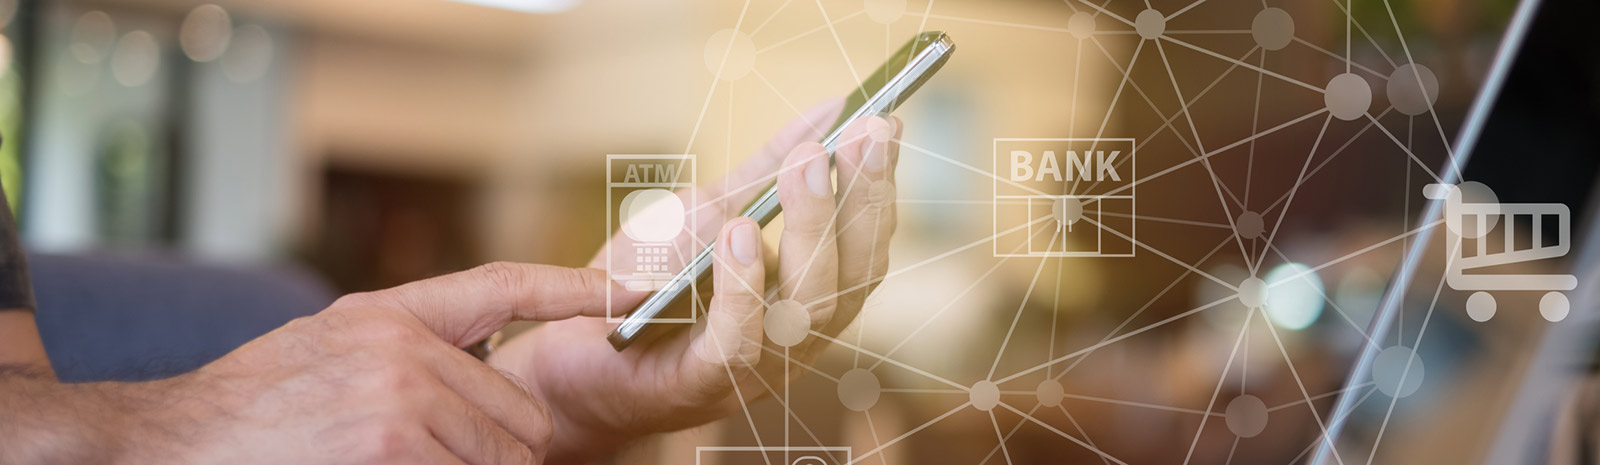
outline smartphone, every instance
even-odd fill
[[[903,46],[850,94],[841,115],[820,143],[826,148],[831,159],[844,129],[858,119],[890,113],[907,99],[944,65],[955,48],[953,41],[944,32],[922,32]],[[711,276],[714,244],[709,245],[658,290],[649,295],[639,306],[627,315],[617,328],[606,337],[616,351],[621,351],[650,332],[663,330],[666,323],[653,322],[673,306],[686,299],[697,283],[704,282]],[[742,211],[742,216],[753,218],[764,227],[782,211],[775,181]]]

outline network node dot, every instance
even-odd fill
[[[1065,227],[1074,224],[1082,219],[1083,215],[1083,205],[1081,200],[1074,198],[1058,198],[1053,201],[1052,210],[1052,214],[1059,227]]]
[[[1328,84],[1325,90],[1325,104],[1334,117],[1347,121],[1356,120],[1365,115],[1370,108],[1372,97],[1372,91],[1368,82],[1356,74],[1350,73],[1345,73],[1334,77]]]
[[[1255,277],[1251,277],[1243,281],[1239,286],[1239,299],[1242,304],[1249,308],[1260,308],[1266,301],[1268,292],[1266,284],[1263,280]]]
[[[713,34],[707,42],[704,52],[704,60],[707,67],[718,79],[729,81],[740,79],[750,72],[753,68],[755,57],[755,47],[750,37],[745,33],[731,29],[724,29]]]
[[[1087,11],[1080,11],[1073,14],[1069,19],[1067,28],[1069,33],[1074,37],[1078,39],[1087,39],[1091,37],[1095,31],[1096,27],[1096,22],[1093,14]]]
[[[1292,41],[1296,29],[1292,18],[1286,11],[1279,8],[1266,8],[1256,15],[1252,24],[1252,35],[1257,44],[1266,50],[1273,51],[1281,50]]]
[[[811,328],[811,316],[802,303],[792,300],[782,300],[772,304],[768,309],[763,322],[765,333],[769,339],[779,346],[791,347],[803,342],[808,335]]]
[[[1425,375],[1425,371],[1423,362],[1412,349],[1401,346],[1393,346],[1382,350],[1372,364],[1372,375],[1379,391],[1391,397],[1405,398],[1413,394],[1420,388]]]
[[[973,406],[979,410],[984,411],[990,411],[998,405],[1000,400],[1000,392],[998,386],[990,380],[983,380],[974,384],[970,391],[970,400]]]
[[[890,24],[901,18],[905,13],[907,4],[906,0],[866,0],[864,6],[868,17],[875,22],[882,24]]]
[[[1240,237],[1246,239],[1255,239],[1261,237],[1264,231],[1264,223],[1263,218],[1260,213],[1247,211],[1241,214],[1236,221],[1236,229]]]
[[[1463,203],[1474,205],[1474,213],[1480,215],[1484,222],[1481,229],[1476,221],[1447,222],[1446,227],[1453,233],[1466,238],[1478,239],[1483,238],[1491,232],[1495,230],[1502,216],[1498,195],[1487,185],[1477,181],[1469,181],[1456,185]]]
[[[1387,83],[1387,94],[1390,102],[1400,113],[1413,116],[1425,114],[1437,100],[1439,93],[1439,82],[1437,77],[1428,67],[1413,63],[1400,66],[1391,75]]]
[[[1230,431],[1242,438],[1249,438],[1259,435],[1264,429],[1268,420],[1268,409],[1262,400],[1252,395],[1242,395],[1233,399],[1227,406],[1225,412],[1225,420]]]
[[[1466,303],[1466,310],[1469,317],[1475,321],[1480,322],[1485,322],[1491,319],[1495,315],[1497,308],[1496,301],[1489,293],[1479,291],[1470,295]]]
[[[841,403],[847,408],[854,411],[865,411],[874,406],[881,396],[881,387],[879,379],[870,371],[860,368],[855,368],[845,373],[840,379],[837,390]]]
[[[1137,15],[1135,22],[1136,31],[1143,39],[1155,39],[1161,36],[1165,32],[1166,22],[1166,18],[1160,12],[1153,9],[1146,9]]]
[[[1039,403],[1046,407],[1055,407],[1060,405],[1065,398],[1064,388],[1058,381],[1051,379],[1046,379],[1039,384],[1037,388],[1037,395]]]

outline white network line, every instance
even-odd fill
[[[1125,68],[1112,58],[1112,54],[1099,40],[1099,36],[1125,36],[1133,34],[1133,30],[1097,30],[1088,38],[1079,40],[1074,66],[1074,95],[1076,95],[1084,40],[1091,41],[1117,70],[1121,78],[1095,137],[1102,137],[1125,87],[1132,87],[1154,112],[1162,114],[1155,102],[1132,77],[1133,68],[1142,52],[1146,42],[1154,42],[1174,92],[1178,95],[1179,109],[1164,117],[1161,125],[1142,142],[1147,143],[1162,131],[1171,131],[1194,157],[1150,175],[1130,180],[1128,185],[1105,194],[1111,195],[1163,176],[1198,162],[1204,168],[1214,187],[1229,225],[1153,217],[1137,217],[1135,221],[1152,221],[1233,229],[1236,216],[1230,207],[1229,200],[1243,211],[1249,211],[1250,177],[1246,176],[1245,196],[1242,200],[1224,183],[1211,166],[1209,158],[1246,144],[1250,144],[1249,169],[1253,170],[1256,140],[1314,118],[1329,110],[1322,108],[1265,130],[1260,130],[1258,125],[1252,124],[1254,134],[1216,149],[1207,150],[1202,143],[1191,106],[1238,67],[1257,72],[1256,121],[1259,122],[1260,100],[1260,80],[1266,76],[1320,93],[1323,89],[1265,68],[1265,50],[1261,51],[1260,64],[1251,64],[1244,60],[1259,50],[1259,45],[1239,58],[1234,58],[1176,38],[1171,35],[1249,34],[1250,30],[1168,30],[1154,39],[1140,40]],[[1098,343],[1062,356],[1054,356],[1054,325],[1051,334],[1050,356],[1047,362],[996,380],[995,384],[1003,384],[1042,369],[1049,369],[1058,363],[1070,360],[1074,363],[1058,373],[1047,373],[1046,379],[1058,380],[1095,350],[1198,313],[1236,299],[1233,295],[1166,318],[1155,323],[1118,335],[1119,331],[1190,274],[1196,274],[1236,292],[1238,287],[1200,270],[1198,266],[1224,247],[1227,242],[1236,242],[1252,274],[1263,265],[1269,249],[1285,261],[1290,260],[1274,243],[1298,189],[1371,127],[1376,126],[1415,164],[1436,180],[1441,178],[1412,151],[1409,138],[1404,144],[1379,121],[1393,109],[1389,107],[1378,115],[1366,114],[1367,124],[1312,170],[1311,163],[1332,119],[1331,113],[1326,116],[1322,129],[1312,147],[1293,186],[1268,207],[1259,212],[1264,215],[1282,205],[1283,209],[1259,253],[1253,255],[1254,247],[1245,247],[1242,236],[1235,234],[1221,243],[1197,263],[1189,264],[1115,230],[1111,232],[1185,269],[1181,275]],[[1200,92],[1186,99],[1178,82],[1164,46],[1163,41],[1227,62],[1230,66]],[[949,390],[908,389],[882,388],[881,392],[966,394],[970,388],[927,371],[893,359],[892,355],[917,335],[932,320],[931,318],[882,356],[856,344],[849,343],[818,331],[811,331],[811,335],[834,346],[853,351],[858,361],[861,354],[877,359],[870,369],[887,363],[956,388]],[[1196,431],[1186,462],[1193,456],[1194,448],[1198,443],[1207,418],[1222,415],[1212,410],[1240,347],[1246,336],[1255,310],[1250,310],[1212,397],[1205,411],[1064,393],[1065,398],[1202,415],[1201,429]],[[1393,69],[1397,64],[1364,27],[1355,20],[1348,5],[1332,0],[1346,16],[1345,53],[1342,57],[1300,37],[1294,37],[1293,41],[1321,54],[1343,59],[1347,71],[1359,70],[1386,81],[1388,76],[1353,60],[1353,31],[1359,32]],[[1096,447],[1092,441],[1081,440],[1033,416],[1039,405],[1026,413],[1002,401],[1000,405],[1023,418],[1009,433],[1002,434],[998,420],[992,410],[987,412],[999,443],[995,446],[1012,462],[1005,442],[1022,426],[1030,422],[1063,437],[1095,453],[1106,463],[1126,463]],[[1324,433],[1317,441],[1326,440],[1327,425],[1339,419],[1324,423],[1312,402],[1319,399],[1344,394],[1346,390],[1363,388],[1374,384],[1369,382],[1337,391],[1311,396],[1308,392],[1276,330],[1268,319],[1263,318],[1302,395],[1302,399],[1270,408],[1268,412],[1305,404]],[[760,54],[824,30],[830,33],[850,74],[858,83],[861,79],[835,26],[866,13],[863,9],[831,20],[821,0],[814,0],[824,20],[822,25],[770,44],[755,53]],[[889,273],[848,289],[840,289],[838,293],[813,300],[810,305],[829,300],[933,263],[983,244],[1022,228],[1029,228],[1048,218],[1042,218],[1010,229]],[[794,412],[788,397],[790,365],[837,383],[839,379],[812,365],[790,358],[787,349],[780,353],[769,347],[762,347],[769,354],[782,357],[785,367],[785,383],[780,403],[785,412],[785,445],[789,442],[788,427],[791,418],[800,424],[813,441],[820,442],[812,431]],[[982,19],[932,13],[934,1],[929,0],[920,16],[919,30],[925,29],[929,19],[1047,32],[1070,32],[1066,28]],[[876,448],[852,459],[852,465],[874,455],[887,462],[881,455],[884,450],[972,405],[969,401],[888,441],[880,441],[869,412],[867,418]],[[958,160],[908,142],[896,140],[903,147],[958,168],[978,174],[1042,195],[1047,195],[1029,186],[1019,184]],[[1267,285],[1275,286],[1353,258],[1436,226],[1440,222],[1433,222],[1309,269],[1301,273]],[[1016,327],[1048,259],[1043,259],[1029,285],[1006,336],[1002,341],[986,379],[993,379]],[[715,79],[709,91],[684,150],[687,154],[694,146],[712,97],[716,93],[719,79]],[[722,195],[701,205],[714,205],[738,195],[744,195],[749,189],[771,182],[775,174],[752,181],[749,185],[730,190],[725,186]],[[1109,10],[1105,5],[1098,5],[1085,0],[1077,0],[1091,9],[1094,16],[1104,14],[1130,28],[1135,26],[1134,22]],[[760,70],[751,70],[753,74],[789,108],[797,114],[802,113]],[[1445,135],[1438,114],[1432,110],[1432,101],[1427,101],[1429,115],[1446,149],[1450,162],[1455,164],[1455,156]],[[740,400],[741,408],[757,443],[761,448],[761,437],[742,394],[738,394],[738,379],[733,379],[736,393]],[[755,35],[781,15],[793,0],[786,0],[749,33]],[[1165,16],[1169,21],[1203,4],[1206,0],[1196,0]],[[1180,115],[1187,121],[1194,146],[1172,124]],[[1354,323],[1344,311],[1335,305],[1335,310],[1363,336],[1369,345],[1377,344]],[[1407,63],[1415,63],[1404,35],[1400,33],[1400,43]],[[1396,32],[1401,32],[1392,8],[1386,0],[1383,4]],[[750,4],[746,1],[733,30],[740,31]],[[1062,405],[1061,411],[1086,440],[1084,430]],[[715,73],[719,74],[732,49],[731,40]],[[965,201],[953,199],[942,201],[905,201],[909,204],[944,202],[958,204]],[[778,396],[777,390],[757,375],[767,393]],[[980,277],[955,298],[964,296],[984,280]],[[1420,346],[1428,321],[1425,317],[1422,330],[1412,347]],[[830,223],[836,223],[844,206],[837,204]],[[1005,263],[1002,259],[982,276],[987,277]],[[730,128],[732,116],[732,90],[728,83]],[[1025,391],[1001,391],[1007,395],[1032,394]],[[1238,443],[1236,439],[1228,455],[1230,462]],[[1069,0],[1066,5],[1078,12],[1077,4]],[[844,191],[847,195],[854,186],[854,178]],[[1104,227],[1091,219],[1085,219],[1097,227]],[[1375,443],[1368,464],[1376,454]],[[953,306],[953,301],[934,316]],[[1323,294],[1323,298],[1332,306],[1333,301]],[[1392,412],[1395,404],[1392,400],[1388,409]],[[1076,105],[1071,119],[1076,120]],[[1059,282],[1056,289],[1059,307]],[[1310,450],[1318,443],[1314,442],[1305,451]],[[1420,75],[1416,84],[1422,88]],[[734,375],[730,368],[728,374],[732,379]],[[1365,394],[1370,397],[1375,388]],[[1336,453],[1334,459],[1342,461]],[[804,269],[811,268],[808,262]],[[1430,305],[1429,316],[1433,313]]]

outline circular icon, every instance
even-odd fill
[[[1292,17],[1284,10],[1277,8],[1266,8],[1257,14],[1252,23],[1252,37],[1263,49],[1271,51],[1281,50],[1292,41],[1295,28]]]
[[[845,373],[840,379],[837,390],[842,404],[847,408],[854,411],[865,411],[871,408],[878,401],[881,394],[881,387],[879,379],[867,369],[857,368]]]
[[[1243,281],[1238,287],[1238,297],[1241,303],[1249,308],[1259,308],[1265,303],[1268,297],[1268,289],[1266,283],[1260,278],[1251,277]]]
[[[1046,379],[1039,384],[1036,390],[1036,395],[1040,404],[1046,407],[1055,407],[1061,404],[1065,396],[1063,385],[1054,379]]]
[[[778,345],[784,347],[792,347],[804,341],[809,334],[812,322],[811,316],[803,304],[797,301],[785,299],[774,303],[767,309],[764,319],[764,331],[768,338]]]
[[[1087,39],[1093,35],[1096,27],[1094,15],[1086,11],[1079,11],[1070,17],[1068,23],[1068,32],[1078,39]]]
[[[1465,238],[1479,239],[1483,238],[1496,228],[1502,216],[1498,197],[1492,189],[1483,183],[1475,181],[1470,181],[1457,185],[1463,204],[1472,204],[1477,214],[1453,223],[1447,221],[1447,227],[1454,233]],[[1483,219],[1482,226],[1474,219]]]
[[[1260,237],[1264,232],[1264,220],[1260,213],[1248,211],[1241,214],[1236,221],[1236,230],[1240,237],[1246,239],[1255,239]]]
[[[1570,303],[1566,296],[1559,292],[1549,292],[1541,298],[1539,307],[1541,315],[1548,321],[1553,322],[1558,322],[1564,319],[1568,315],[1570,308]]]
[[[1413,63],[1399,66],[1391,75],[1385,88],[1391,104],[1402,114],[1414,116],[1426,113],[1437,100],[1440,91],[1438,78],[1428,67],[1418,64]]]
[[[1084,211],[1082,201],[1075,198],[1058,198],[1053,201],[1052,210],[1052,215],[1057,222],[1059,227],[1066,227],[1074,224],[1082,219]]]
[[[999,405],[1000,401],[1000,392],[998,387],[994,382],[987,380],[983,380],[974,384],[970,391],[970,401],[975,408],[982,411],[989,411]]]
[[[1372,375],[1379,391],[1388,396],[1403,398],[1412,395],[1420,388],[1426,373],[1422,359],[1412,349],[1401,346],[1393,346],[1382,350],[1372,364]]]
[[[1268,409],[1262,400],[1252,395],[1242,395],[1232,400],[1227,406],[1225,412],[1225,420],[1230,431],[1242,438],[1249,438],[1259,435],[1264,429],[1268,420]]]
[[[667,189],[654,188],[634,191],[625,196],[620,207],[623,233],[631,239],[641,242],[669,242],[683,230],[685,223],[685,207],[680,198]]]
[[[1139,13],[1136,18],[1135,23],[1136,32],[1144,39],[1155,39],[1161,36],[1165,31],[1166,23],[1166,19],[1160,12],[1153,9],[1146,9]]]
[[[1496,302],[1492,295],[1486,292],[1479,291],[1470,295],[1466,303],[1466,310],[1469,317],[1475,321],[1480,322],[1485,322],[1492,318],[1496,312]]]
[[[1334,117],[1346,121],[1351,121],[1366,115],[1371,106],[1372,94],[1370,84],[1364,79],[1354,73],[1342,73],[1330,80],[1325,92],[1325,104]]]

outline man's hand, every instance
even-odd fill
[[[723,180],[679,195],[686,200],[697,199],[697,223],[675,243],[679,256],[693,256],[705,242],[716,240],[712,297],[708,312],[694,328],[637,343],[621,353],[614,351],[604,338],[614,326],[599,318],[578,318],[552,323],[505,343],[492,354],[490,363],[524,378],[551,407],[558,426],[549,461],[564,463],[591,460],[643,435],[686,428],[714,421],[738,411],[740,403],[766,395],[768,387],[781,388],[786,372],[797,373],[814,360],[828,343],[813,332],[834,337],[850,323],[887,269],[888,240],[896,224],[893,177],[900,123],[875,117],[861,120],[846,130],[837,148],[838,186],[831,179],[825,151],[815,141],[840,112],[839,100],[815,108],[783,130],[761,151]],[[768,270],[757,224],[738,215],[740,209],[776,178],[785,219],[775,270]],[[645,295],[639,292],[613,295],[618,314],[634,308]],[[781,312],[770,330],[763,325],[769,313],[790,311],[797,303],[806,316],[796,325]],[[619,235],[607,246],[612,254],[630,254],[634,247],[626,236]],[[590,266],[602,267],[605,251]]]
[[[496,264],[378,292],[347,296],[319,314],[289,323],[191,374],[156,382],[59,385],[16,377],[0,379],[0,463],[472,464],[473,465],[542,463],[553,435],[549,410],[540,399],[503,374],[458,349],[484,337],[514,319],[560,319],[582,314],[599,314],[610,283],[598,272],[534,265]]]

